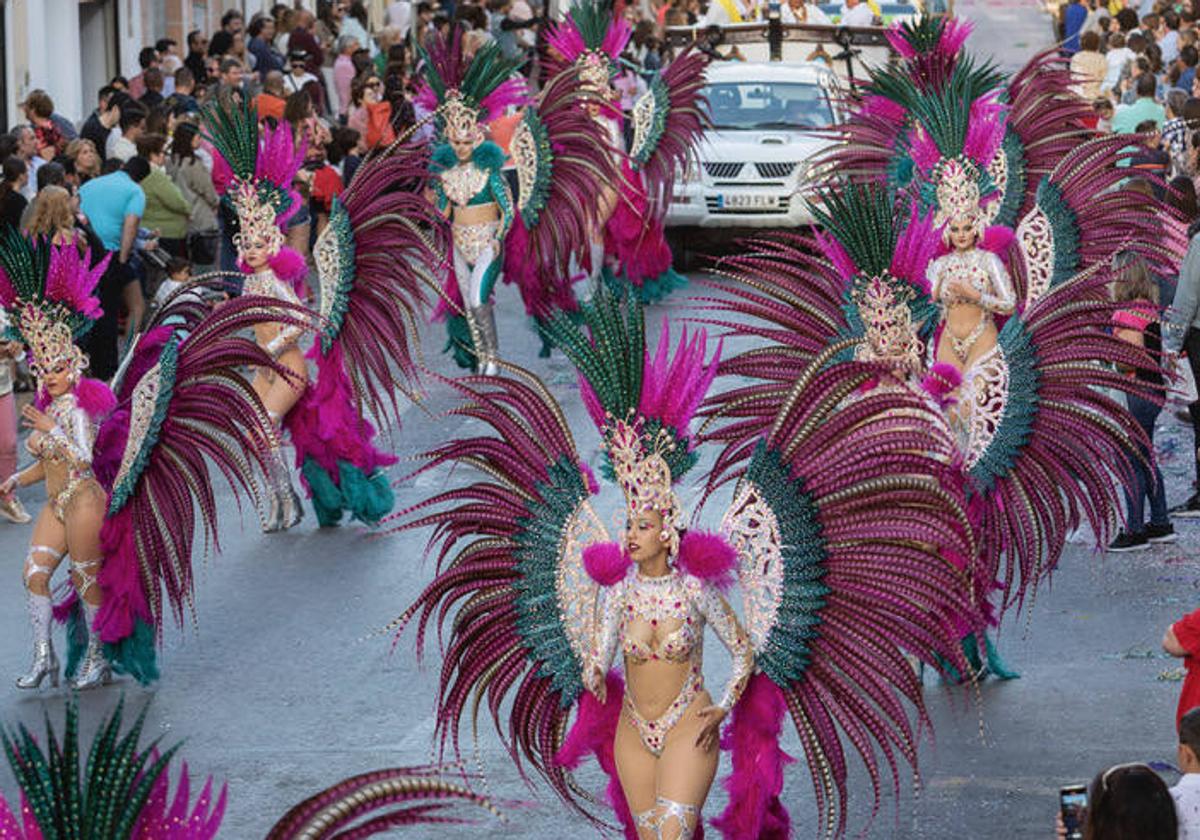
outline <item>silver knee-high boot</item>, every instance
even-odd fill
[[[57,687],[59,680],[59,662],[55,654],[51,637],[52,615],[52,603],[49,595],[37,595],[30,590],[33,577],[45,574],[47,587],[55,567],[62,557],[62,553],[48,546],[32,545],[25,561],[23,578],[27,594],[27,606],[33,640],[33,658],[29,671],[15,681],[19,689],[37,689],[48,677],[51,687]],[[49,558],[50,564],[38,563],[39,558]]]
[[[500,371],[497,362],[499,358],[497,333],[496,329],[493,304],[486,303],[471,309],[471,315],[477,326],[478,338],[476,349],[477,361],[477,372],[488,375],[495,375]]]
[[[48,678],[50,687],[57,687],[59,683],[59,662],[55,653],[50,633],[52,620],[52,606],[50,597],[46,595],[38,595],[27,591],[27,605],[33,637],[33,658],[28,672],[16,680],[17,687],[21,689],[37,689]]]
[[[111,680],[111,668],[104,654],[103,643],[94,625],[99,606],[81,602],[88,629],[88,644],[84,658],[70,683],[72,689],[83,690],[99,687],[108,684]]]
[[[303,517],[303,505],[292,484],[290,472],[283,449],[281,419],[271,412],[274,428],[273,433],[274,439],[268,467],[269,471],[267,475],[269,506],[263,525],[263,531],[268,533],[286,530],[299,523]]]

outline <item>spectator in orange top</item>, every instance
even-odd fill
[[[354,80],[351,86],[351,98],[353,105],[347,121],[348,126],[360,132],[364,139],[368,149],[389,145],[395,140],[395,132],[391,124],[391,104],[383,98],[383,83],[375,73],[364,73]]]
[[[286,105],[286,94],[282,72],[274,70],[267,73],[263,86],[263,90],[255,99],[255,105],[259,119],[273,118],[277,122],[283,122]]]

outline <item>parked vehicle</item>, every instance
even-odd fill
[[[677,243],[688,235],[686,229],[794,227],[811,223],[812,217],[801,196],[809,179],[810,161],[832,141],[817,132],[834,124],[839,83],[834,73],[823,63],[809,62],[799,64],[730,62],[709,66],[705,91],[713,123],[699,146],[698,160],[678,183],[665,221]]]

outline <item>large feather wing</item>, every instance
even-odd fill
[[[615,184],[621,177],[602,127],[585,111],[577,72],[570,68],[552,78],[541,90],[535,107],[527,107],[510,144],[518,179],[518,215],[505,243],[504,280],[518,285],[528,314],[544,321],[558,309],[572,311],[576,306],[570,278],[572,256],[582,265],[592,234],[602,222],[596,217],[595,196],[598,184]]]
[[[964,667],[959,641],[963,632],[980,626],[971,560],[975,551],[960,473],[948,455],[954,447],[944,434],[939,410],[917,393],[886,378],[877,368],[854,362],[828,364],[832,351],[812,360],[789,390],[771,426],[746,461],[717,480],[738,480],[734,501],[723,519],[723,531],[737,550],[746,621],[760,669],[782,690],[806,753],[825,826],[839,834],[845,830],[849,742],[869,772],[878,808],[885,765],[898,794],[900,760],[916,767],[919,732],[928,727],[921,683],[906,654],[935,667]]]
[[[123,389],[131,395],[101,427],[97,441],[97,477],[109,487],[109,510],[100,534],[107,559],[98,579],[106,597],[96,623],[115,667],[148,682],[156,678],[152,647],[167,606],[178,622],[191,602],[194,583],[192,563],[196,526],[200,526],[206,546],[219,547],[214,472],[223,476],[237,494],[256,494],[254,476],[270,458],[271,424],[255,392],[241,373],[246,367],[278,367],[244,332],[264,319],[291,324],[306,324],[304,309],[278,304],[265,311],[260,300],[247,298],[227,303],[194,325],[179,323],[144,347],[153,360],[138,364],[138,375],[126,378]],[[119,457],[101,457],[110,451]]]
[[[651,206],[657,217],[665,213],[671,197],[676,176],[690,165],[695,165],[694,153],[703,131],[708,123],[706,102],[702,93],[708,57],[696,50],[688,49],[650,80],[647,92],[635,102],[632,114],[633,130],[630,158],[643,175]]]
[[[1019,316],[1011,316],[1001,329],[996,353],[966,375],[962,399],[971,400],[973,420],[965,461],[975,490],[984,500],[981,528],[984,567],[1004,586],[1006,604],[1021,603],[1028,589],[1057,564],[1068,534],[1086,521],[1100,546],[1105,543],[1121,508],[1120,486],[1131,482],[1129,452],[1146,450],[1145,436],[1123,404],[1108,394],[1131,394],[1150,401],[1162,399],[1153,386],[1113,369],[1151,369],[1156,363],[1145,351],[1122,341],[1111,332],[1112,317],[1118,306],[1107,295],[1107,275],[1096,269],[1076,275],[1048,291]]]
[[[342,349],[346,369],[362,407],[378,417],[398,414],[396,388],[411,390],[418,385],[416,356],[419,327],[432,294],[437,295],[447,250],[446,225],[422,193],[429,176],[428,145],[398,142],[363,162],[347,190],[334,203],[328,224],[317,241],[313,254],[320,278],[322,327],[320,341],[326,353],[335,341]]]
[[[1120,250],[1129,250],[1144,257],[1157,270],[1167,272],[1180,261],[1187,245],[1186,225],[1177,212],[1149,194],[1122,187],[1128,176],[1129,138],[1103,137],[1074,145],[1038,183],[1032,206],[1017,225],[1013,248],[1014,279],[1019,299],[1026,307],[1082,269],[1105,265]],[[1105,219],[1105,224],[1094,224],[1085,219]]]
[[[551,396],[535,376],[506,364],[507,377],[470,376],[448,382],[465,400],[452,414],[484,422],[494,433],[449,442],[429,453],[423,471],[450,464],[472,465],[483,473],[481,481],[446,491],[390,519],[397,530],[434,527],[429,549],[437,551],[438,574],[398,621],[400,629],[416,618],[418,653],[424,646],[427,632],[454,616],[443,650],[437,717],[441,743],[459,751],[461,722],[469,707],[473,726],[484,701],[517,767],[530,763],[564,800],[582,811],[566,771],[552,760],[560,746],[571,706],[582,691],[582,663],[590,635],[596,589],[582,568],[581,553],[586,544],[607,539],[602,525],[587,501],[596,488],[590,472],[580,461],[568,423]],[[511,695],[507,728],[502,723],[502,706]]]

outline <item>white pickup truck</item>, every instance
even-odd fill
[[[712,121],[699,146],[697,160],[677,182],[665,221],[674,244],[692,247],[687,229],[795,227],[812,223],[812,218],[802,197],[811,160],[832,142],[813,131],[830,126],[836,119],[835,104],[839,83],[835,74],[823,63],[757,63],[733,61],[709,65],[705,90]]]

